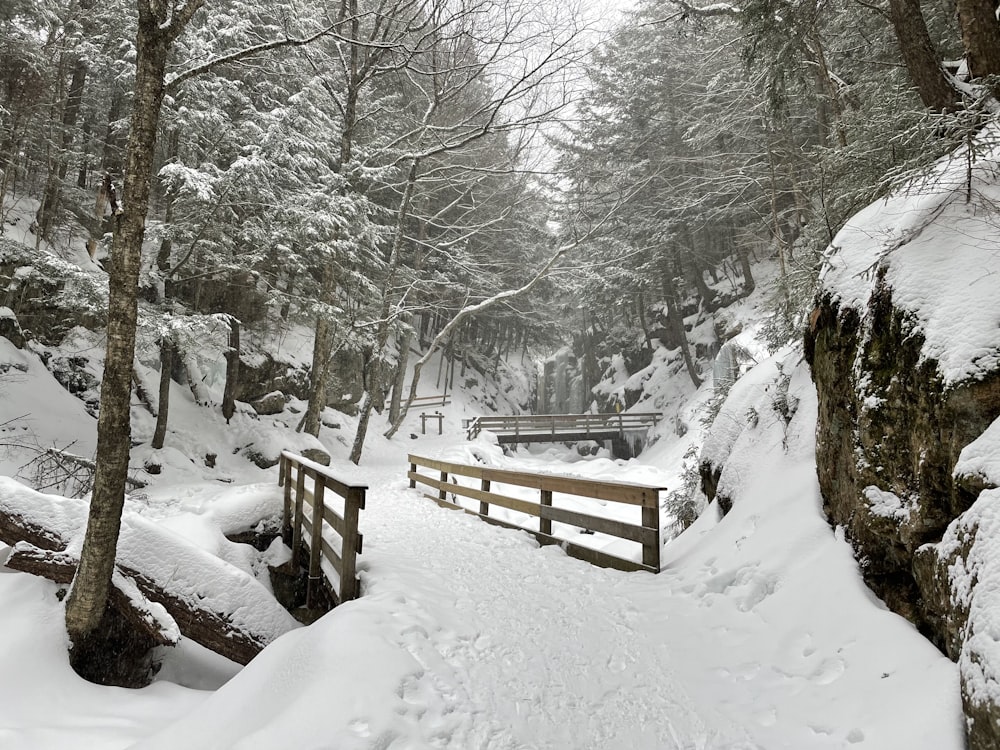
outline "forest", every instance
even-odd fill
[[[629,9],[518,0],[293,0],[254,4],[238,0],[4,0],[0,19],[0,228],[30,242],[0,245],[0,276],[8,283],[4,305],[27,288],[40,302],[17,307],[18,330],[44,343],[58,343],[75,325],[107,331],[97,415],[97,442],[88,528],[65,611],[74,664],[83,674],[108,644],[100,637],[128,478],[134,398],[156,405],[152,449],[162,449],[170,424],[170,383],[182,374],[199,404],[196,363],[212,337],[224,336],[225,392],[219,407],[227,423],[238,411],[263,342],[307,330],[312,350],[295,386],[307,402],[294,429],[318,438],[327,406],[348,407],[357,418],[349,459],[361,464],[374,413],[385,414],[385,438],[401,429],[427,363],[438,354],[447,391],[457,368],[497,373],[501,361],[570,346],[579,360],[584,394],[606,379],[608,359],[619,354],[638,370],[653,361],[656,341],[679,351],[685,377],[697,389],[718,347],[693,340],[689,317],[723,309],[755,292],[755,263],[776,263],[764,336],[773,351],[823,327],[817,280],[844,224],[862,208],[929,175],[948,154],[961,154],[971,202],[976,161],[993,147],[990,125],[1000,105],[1000,27],[993,4],[970,0],[749,0],[696,4],[683,0],[640,0]],[[137,373],[137,357],[158,359],[159,382],[152,385]]]

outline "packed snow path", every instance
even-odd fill
[[[954,667],[895,616],[875,606],[857,579],[829,574],[830,566],[851,565],[849,551],[817,517],[814,534],[781,549],[760,515],[734,512],[700,544],[677,544],[660,576],[603,570],[565,556],[558,548],[538,548],[526,534],[492,527],[462,513],[440,509],[399,478],[372,485],[361,523],[366,542],[361,567],[364,594],[313,625],[282,637],[199,708],[138,748],[281,747],[401,750],[405,748],[499,749],[758,750],[862,747],[949,750],[962,746]],[[811,486],[812,469],[801,466],[790,487]],[[788,490],[771,492],[775,503],[788,501]]]

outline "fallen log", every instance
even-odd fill
[[[122,518],[113,590],[109,607],[142,634],[145,640],[171,646],[169,632],[173,623],[182,635],[238,663],[246,664],[273,639],[299,625],[254,577],[137,514],[128,511]],[[81,501],[35,492],[10,479],[0,477],[0,541],[15,547],[6,564],[12,568],[42,576],[68,586],[78,565],[78,545],[86,521],[87,505]]]
[[[177,624],[164,607],[149,599],[135,580],[117,571],[112,580],[112,588],[109,595],[109,603],[124,619],[158,646],[173,646],[177,644],[180,634]],[[5,564],[8,568],[40,576],[62,585],[70,585],[79,563],[77,556],[64,552],[40,549],[25,542],[17,542]]]

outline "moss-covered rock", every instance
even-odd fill
[[[948,635],[942,628],[940,613],[930,611],[931,592],[921,590],[931,579],[915,575],[915,554],[922,545],[940,540],[949,523],[974,503],[976,495],[951,475],[963,447],[979,436],[1000,412],[1000,372],[980,380],[944,386],[935,361],[921,357],[923,339],[911,315],[892,304],[892,289],[878,276],[866,310],[841,309],[831,295],[821,297],[807,336],[806,352],[819,393],[819,421],[817,435],[817,465],[825,509],[832,523],[845,527],[859,560],[867,584],[895,611],[910,620],[944,650]]]

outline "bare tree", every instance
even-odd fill
[[[159,118],[165,94],[182,82],[222,64],[282,46],[308,44],[326,31],[304,38],[285,38],[215,58],[166,80],[166,67],[171,48],[205,1],[167,2],[160,0],[137,0],[138,16],[134,94],[126,152],[123,208],[117,217],[110,259],[107,341],[98,426],[98,442],[93,492],[79,566],[66,604],[66,625],[71,645],[70,662],[80,675],[101,682],[109,667],[105,634],[99,627],[106,608],[122,514],[130,448],[130,400],[136,333],[139,271]]]

